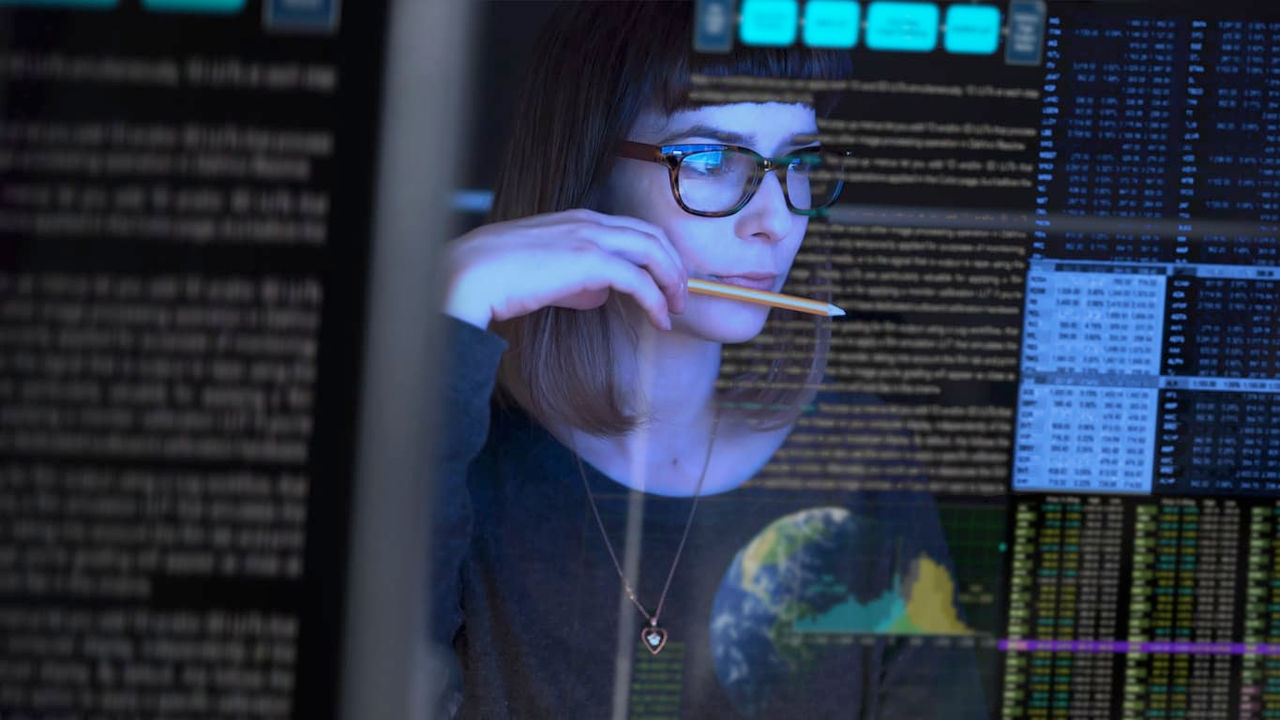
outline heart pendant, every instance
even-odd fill
[[[640,634],[644,646],[654,655],[658,654],[663,648],[667,641],[667,632],[663,629],[655,625],[643,627]]]

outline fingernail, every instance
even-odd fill
[[[663,325],[665,330],[670,331],[672,328],[672,322],[670,316],[663,316]]]

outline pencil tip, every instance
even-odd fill
[[[833,305],[830,305],[830,312],[832,317],[838,317],[843,316],[847,313],[842,309]]]

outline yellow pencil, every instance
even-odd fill
[[[831,304],[788,295],[700,279],[690,278],[688,282],[689,292],[750,302],[817,315],[832,317],[842,316],[846,314],[844,310]]]

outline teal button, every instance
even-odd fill
[[[868,47],[874,50],[929,52],[936,48],[940,15],[938,6],[930,3],[908,2],[874,2],[869,6],[867,19],[866,42]]]
[[[143,0],[142,3],[145,9],[160,12],[201,13],[226,14],[237,13],[244,9],[247,0]]]
[[[1001,15],[999,9],[993,6],[971,5],[952,5],[947,10],[945,22],[944,45],[945,50],[952,53],[977,54],[992,54],[996,52],[999,43],[1001,27]]]
[[[740,39],[744,44],[770,46],[788,46],[795,42],[798,24],[798,6],[796,0],[745,0],[741,8]]]
[[[0,0],[0,6],[15,6],[49,8],[101,9],[108,9],[116,7],[119,0]]]
[[[859,3],[850,0],[809,0],[805,6],[803,39],[805,44],[812,47],[835,48],[853,48],[856,44],[861,16]]]

